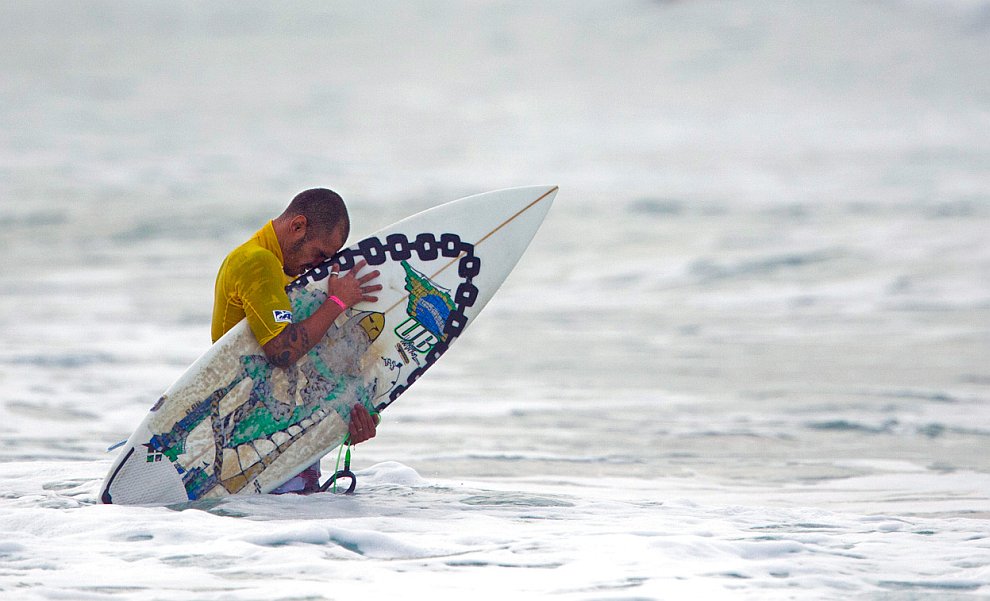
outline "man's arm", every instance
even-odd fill
[[[270,363],[277,367],[285,368],[293,364],[319,342],[336,319],[345,310],[333,301],[323,302],[310,317],[300,322],[289,324],[274,338],[263,345],[263,349]],[[328,280],[328,295],[338,297],[348,308],[359,302],[376,302],[378,298],[369,295],[382,289],[381,285],[369,283],[381,274],[376,270],[358,278],[358,273],[367,265],[366,261],[361,261],[343,277],[338,277],[339,265],[334,265]]]

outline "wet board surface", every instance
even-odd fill
[[[467,328],[514,267],[544,219],[558,188],[552,186],[536,186],[496,191],[460,199],[420,213],[385,228],[347,248],[287,286],[296,321],[307,318],[327,297],[326,284],[333,263],[344,273],[362,260],[381,272],[379,282],[383,287],[376,303],[359,303],[343,313],[320,342],[304,357],[288,369],[271,367],[245,320],[230,330],[169,387],[123,446],[100,489],[103,503],[164,505],[231,494],[268,493],[341,444],[347,433],[351,408],[358,401],[370,409],[384,410],[429,369]]]

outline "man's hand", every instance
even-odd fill
[[[334,321],[344,309],[337,303],[328,301],[323,303],[311,316],[298,323],[289,324],[278,335],[262,347],[269,361],[276,367],[286,368],[294,363],[320,341]],[[367,266],[366,261],[361,261],[343,277],[338,276],[339,266],[334,264],[328,283],[328,295],[337,297],[347,308],[359,302],[376,302],[378,298],[370,294],[382,289],[381,285],[367,283],[380,276],[380,272],[376,270],[362,276],[358,277],[360,270]]]
[[[339,264],[333,265],[328,283],[328,296],[337,296],[348,308],[360,302],[377,302],[377,297],[371,295],[371,293],[381,290],[382,286],[378,284],[368,284],[381,275],[379,271],[375,270],[359,277],[359,272],[367,265],[367,261],[363,260],[358,263],[342,277],[339,277]]]
[[[378,418],[371,416],[366,408],[361,403],[356,403],[352,409],[349,429],[350,437],[349,442],[352,444],[357,444],[368,440],[376,436],[376,427]]]

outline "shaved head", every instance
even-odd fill
[[[318,236],[332,234],[337,228],[341,228],[342,239],[346,239],[349,234],[350,223],[348,213],[343,200],[339,195],[331,190],[323,188],[314,188],[302,192],[295,196],[279,219],[290,220],[297,216],[301,215],[306,218],[307,226],[315,229]]]

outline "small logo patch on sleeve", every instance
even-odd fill
[[[273,310],[274,321],[277,323],[293,323],[293,315],[291,311],[283,310]]]

